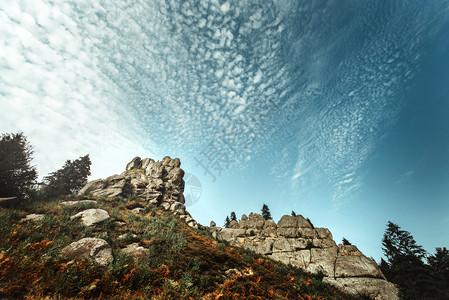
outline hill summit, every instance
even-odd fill
[[[339,272],[344,275],[334,278],[338,283],[349,271],[339,271],[339,257],[344,256],[343,251],[357,251],[352,248],[336,247],[328,231],[298,225],[301,218],[292,219],[284,217],[277,223],[266,221],[262,222],[257,214],[252,214],[232,228],[207,227],[198,224],[186,210],[184,204],[184,172],[180,167],[180,160],[166,157],[160,161],[135,157],[127,166],[122,174],[90,182],[80,190],[79,194],[26,203],[17,208],[0,208],[0,296],[6,298],[82,298],[179,299],[361,299],[368,297],[375,299],[391,299],[385,291],[380,291],[376,294],[370,287],[369,283],[358,277],[359,282],[366,283],[366,293],[359,289],[357,296],[344,287],[352,285],[351,281],[345,282],[338,288],[328,282]],[[310,251],[309,266],[295,266],[292,252]],[[302,250],[304,235],[297,236],[299,228],[309,228],[310,234],[318,237]],[[323,261],[332,261],[336,257],[334,272]],[[330,250],[318,252],[318,249],[336,249],[337,254]],[[362,255],[352,255],[363,262]],[[380,272],[375,280],[383,280]],[[294,248],[288,254],[287,247]],[[316,246],[319,239],[322,247]]]

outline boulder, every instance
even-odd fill
[[[216,227],[216,223],[213,221],[210,222],[210,227]]]
[[[142,162],[140,157],[135,157],[132,161],[128,163],[126,167],[126,171],[130,171],[134,169],[138,169],[142,166]]]
[[[114,259],[112,254],[112,250],[109,244],[105,240],[97,238],[84,238],[76,242],[74,242],[62,249],[61,254],[64,257],[71,260],[92,259],[96,263],[101,266],[106,266],[113,262]]]
[[[287,215],[283,215],[279,221],[277,225],[278,228],[297,228],[297,218],[293,216]]]
[[[95,225],[104,221],[110,218],[108,212],[102,209],[94,208],[90,209],[88,209],[78,213],[71,217],[71,219],[75,219],[80,218],[85,226],[90,226]]]
[[[140,247],[138,243],[133,243],[126,246],[126,247],[121,249],[121,251],[127,254],[132,256],[136,259],[142,259],[148,256],[149,251],[148,249],[141,246]]]
[[[357,278],[323,278],[323,282],[331,284],[337,287],[345,292],[354,296],[363,297],[376,300],[399,300],[399,293],[397,288],[394,284],[382,279],[374,278],[362,278]]]
[[[45,215],[46,214],[30,214],[23,218],[18,222],[20,223],[28,221],[38,222],[44,219]]]
[[[261,229],[264,227],[265,220],[260,214],[256,213],[252,213],[249,215],[249,219],[247,224],[248,228],[252,228]]]
[[[72,200],[70,201],[66,201],[60,202],[60,205],[64,206],[68,206],[83,205],[96,205],[98,204],[97,201],[93,200]]]
[[[239,228],[239,225],[237,221],[236,220],[232,220],[229,224],[229,228],[235,229]]]
[[[338,256],[336,260],[335,267],[335,277],[375,277],[385,279],[385,278],[378,266],[374,261],[364,256],[355,256],[350,255],[346,256]]]

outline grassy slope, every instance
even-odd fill
[[[80,298],[101,297],[105,298],[202,299],[354,299],[321,282],[320,277],[311,275],[299,269],[276,262],[250,251],[215,241],[206,230],[192,229],[169,213],[152,206],[146,206],[144,212],[139,215],[133,214],[130,210],[138,206],[145,206],[137,198],[81,198],[98,200],[98,207],[107,210],[112,218],[96,228],[85,227],[78,221],[70,220],[70,216],[92,206],[84,204],[68,208],[59,206],[59,199],[32,203],[17,209],[0,209],[0,297],[23,298],[49,297],[54,298]],[[105,239],[111,245],[114,252],[115,261],[108,268],[101,268],[87,261],[68,261],[59,257],[60,250],[65,246],[84,237],[97,237]],[[119,249],[134,241],[149,249],[148,254],[135,258],[123,254]],[[28,213],[43,213],[47,215],[42,222],[18,222]],[[117,236],[127,234],[123,240]],[[117,224],[116,220],[123,221],[122,225]],[[75,200],[72,196],[64,200]]]

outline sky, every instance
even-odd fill
[[[23,132],[34,147],[34,159],[40,178],[61,167],[64,162],[89,153],[92,161],[92,180],[123,172],[127,162],[136,156],[160,159],[167,155],[180,158],[186,174],[186,193],[192,196],[187,208],[196,220],[205,225],[214,220],[219,226],[232,210],[241,215],[256,212],[266,203],[276,221],[293,210],[311,220],[315,226],[329,228],[338,243],[345,237],[367,255],[379,260],[382,254],[381,242],[388,220],[411,232],[417,242],[430,252],[436,247],[449,246],[449,40],[449,1],[233,1],[229,0],[193,1],[121,1],[117,0],[77,1],[16,0],[0,2],[0,133]]]

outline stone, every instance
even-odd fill
[[[74,242],[62,249],[61,255],[67,259],[72,260],[79,260],[87,258],[92,260],[99,265],[104,267],[112,263],[114,259],[112,254],[112,250],[109,244],[105,240],[97,238],[84,238],[80,240],[75,242]]]
[[[306,249],[308,244],[307,240],[303,239],[287,238],[278,238],[274,240],[273,247],[273,251],[276,252],[286,252],[284,251],[292,252],[304,249]]]
[[[354,296],[363,297],[376,300],[399,300],[399,292],[397,288],[394,284],[382,279],[374,278],[338,278],[334,279],[330,278],[323,278],[323,282],[331,284],[337,287],[345,292]]]
[[[140,169],[142,162],[140,157],[135,157],[132,161],[128,163],[126,167],[126,171],[130,171],[134,169]]]
[[[171,206],[171,203],[167,202],[163,202],[159,205],[166,210],[169,210]]]
[[[83,205],[97,205],[98,203],[97,201],[93,200],[76,200],[74,201],[66,201],[60,202],[60,205],[64,206],[68,206]]]
[[[256,213],[252,213],[249,215],[248,224],[248,228],[253,228],[262,229],[264,226],[265,220],[260,214]]]
[[[375,277],[385,279],[385,278],[378,266],[374,261],[364,256],[356,256],[349,255],[345,256],[338,256],[336,260],[335,267],[335,277]]]
[[[265,229],[269,228],[270,229],[274,229],[274,231],[277,227],[276,223],[271,219],[267,220],[266,220],[263,227]]]
[[[229,228],[235,229],[239,228],[239,225],[237,221],[236,220],[232,220],[229,224]]]
[[[216,223],[213,221],[210,222],[210,227],[216,227]]]
[[[96,190],[103,189],[104,185],[105,185],[104,180],[100,179],[96,180],[94,180],[87,183],[78,193],[80,195],[87,195],[91,192]]]
[[[288,237],[288,238],[292,237],[296,237],[298,236],[298,232],[297,228],[293,227],[288,228],[282,227],[278,227],[276,230],[276,231],[279,236]]]
[[[137,207],[131,210],[131,212],[133,212],[135,214],[139,214],[143,212],[144,210],[145,209],[141,207]]]
[[[297,220],[297,226],[300,228],[313,228],[313,227],[307,219],[305,219],[302,215],[298,215],[295,217]]]
[[[130,233],[129,232],[118,236],[117,238],[118,240],[131,239],[136,239],[138,236],[136,234]]]
[[[326,277],[334,277],[334,267],[338,251],[337,247],[322,249],[318,248],[311,248],[311,258],[310,262],[311,262],[306,270],[313,273],[317,273],[317,271],[321,271],[316,267],[319,266],[323,269],[321,270]]]
[[[30,214],[23,218],[18,222],[20,223],[28,221],[38,222],[43,220],[45,216],[45,214]]]
[[[90,209],[88,209],[78,213],[75,215],[71,217],[71,219],[75,219],[80,218],[85,226],[90,226],[95,225],[104,221],[110,218],[108,212],[102,209],[94,208]]]
[[[146,258],[149,252],[149,250],[148,249],[141,246],[140,247],[138,243],[133,243],[126,246],[126,247],[121,249],[121,251],[127,254],[132,256],[136,259],[141,259]]]
[[[278,229],[281,228],[297,228],[297,218],[293,216],[287,215],[283,215],[285,216],[282,216],[277,225]]]

